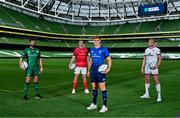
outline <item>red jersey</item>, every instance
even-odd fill
[[[75,48],[73,54],[74,57],[75,55],[76,59],[76,66],[79,67],[86,67],[87,63],[88,49],[86,48],[81,48],[77,47],[79,48]]]

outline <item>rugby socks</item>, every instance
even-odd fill
[[[24,86],[24,96],[27,96],[28,94],[29,87],[29,83],[25,83]]]
[[[158,84],[156,85],[156,89],[158,96],[158,98],[161,98],[161,88],[160,84]]]
[[[74,79],[73,82],[73,89],[76,89],[77,85],[77,80]]]
[[[39,86],[38,82],[34,82],[34,87],[35,95],[39,94]]]
[[[148,95],[149,95],[149,93],[150,83],[145,83],[145,94]]]
[[[107,106],[107,91],[105,89],[103,92],[102,90],[102,94],[103,104],[105,106]]]
[[[97,98],[98,94],[98,90],[96,89],[94,89],[93,92],[93,104],[96,105]]]
[[[88,89],[87,88],[87,81],[83,79],[84,90]]]

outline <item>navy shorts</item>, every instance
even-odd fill
[[[96,70],[92,70],[91,73],[91,82],[94,83],[102,83],[106,81],[106,75],[101,73]]]

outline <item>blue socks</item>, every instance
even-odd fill
[[[96,105],[97,98],[98,94],[98,90],[96,89],[94,90],[93,91],[93,103]]]
[[[103,105],[107,106],[107,91],[105,90],[106,91],[102,91],[102,93]],[[93,91],[93,103],[96,105],[98,93],[98,90],[96,89],[94,90]]]
[[[106,107],[107,103],[107,91],[105,90],[106,91],[102,91],[102,93],[103,105],[105,105]]]

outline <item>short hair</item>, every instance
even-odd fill
[[[151,40],[156,43],[157,41],[157,39],[153,38],[148,39]]]
[[[81,41],[84,43],[86,42],[83,40],[78,40]]]
[[[100,40],[102,39],[98,36],[93,37],[93,41],[95,39],[100,39]]]
[[[34,39],[30,39],[29,42],[33,41],[37,41]]]

